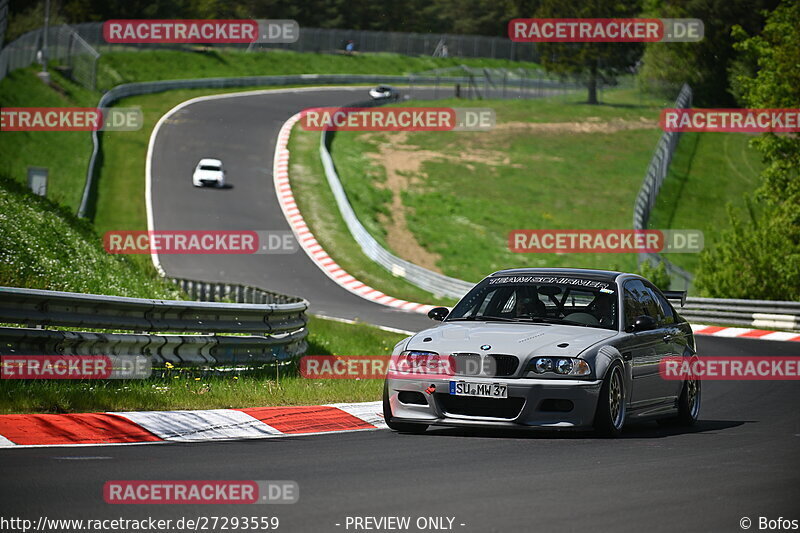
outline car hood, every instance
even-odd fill
[[[515,355],[522,357],[532,355],[539,356],[543,355],[575,357],[591,346],[618,334],[613,330],[566,325],[507,323],[492,322],[488,323],[462,323],[447,324],[421,331],[412,337],[405,349],[431,351],[442,354],[457,353],[498,353]],[[480,349],[484,345],[489,345],[490,349]],[[563,344],[567,346],[558,347]]]

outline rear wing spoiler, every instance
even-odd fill
[[[669,300],[680,301],[681,307],[684,307],[686,303],[687,291],[663,291],[664,296]]]

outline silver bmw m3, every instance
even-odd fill
[[[664,358],[696,358],[695,343],[690,325],[679,315],[669,300],[685,301],[685,292],[663,292],[639,275],[609,271],[568,269],[515,269],[496,272],[479,283],[451,310],[440,306],[429,311],[429,317],[443,323],[402,340],[395,348],[384,388],[383,411],[389,428],[402,432],[422,432],[430,425],[511,428],[590,429],[612,437],[620,433],[626,422],[655,419],[662,423],[690,425],[698,419],[701,396],[700,382],[687,375],[684,379],[665,379],[659,369]]]

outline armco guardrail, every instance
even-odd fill
[[[670,164],[680,137],[680,132],[664,132],[659,140],[654,154],[648,166],[645,178],[635,201],[633,219],[633,229],[638,230],[647,230],[651,212],[656,203],[660,189],[668,174]],[[664,263],[667,271],[671,278],[676,277],[682,279],[684,285],[681,289],[688,289],[693,277],[691,273],[673,264],[657,253],[640,253],[639,258],[639,264],[648,261],[653,264]],[[684,84],[681,89],[674,105],[675,108],[683,109],[690,108],[692,104],[692,90],[688,84]]]
[[[179,287],[193,300],[207,302],[226,302],[256,304],[286,304],[299,302],[298,298],[268,291],[251,286],[218,282],[211,282],[177,278],[168,278]]]
[[[374,261],[396,276],[407,280],[411,283],[438,296],[445,296],[455,298],[461,298],[473,287],[473,283],[443,275],[407,261],[392,254],[380,245],[358,219],[349,201],[339,178],[328,147],[334,131],[325,130],[321,136],[320,147],[320,155],[328,183],[336,200],[337,206],[351,234],[366,255]],[[370,102],[351,104],[355,107],[370,105]]]
[[[743,326],[760,329],[774,329],[790,331],[800,331],[800,302],[735,299],[702,298],[690,297],[684,307],[678,309],[679,313],[691,322],[706,324],[719,324]]]
[[[467,84],[471,82],[470,77],[409,76],[333,74],[329,75],[307,74],[287,76],[258,76],[227,78],[209,78],[130,83],[117,86],[105,93],[98,103],[97,108],[110,107],[114,102],[127,97],[179,89],[254,87],[262,87],[296,85],[315,85],[336,84],[347,85],[388,83],[393,84],[422,84],[426,83],[447,84]],[[93,186],[96,162],[99,149],[99,133],[95,130],[92,134],[93,147],[89,162],[83,195],[78,211],[78,217],[87,217]],[[563,87],[573,87],[574,83],[546,77],[544,74],[537,82],[537,89],[557,89]],[[529,86],[529,79],[522,79],[508,85],[512,87],[525,88]]]
[[[305,352],[307,332],[305,312],[308,306],[307,300],[282,296],[290,302],[253,304],[154,300],[5,287],[0,287],[0,322],[28,326],[0,328],[0,354],[27,355],[150,355],[154,360],[186,364],[239,364],[289,361]],[[111,331],[107,333],[50,330],[42,329],[49,326]],[[254,289],[250,294],[257,298],[273,294]],[[211,287],[224,284],[207,284]],[[220,288],[217,294],[225,294]]]

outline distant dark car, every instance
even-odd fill
[[[376,100],[398,100],[400,96],[399,91],[389,86],[382,85],[374,88],[369,91],[370,97]]]
[[[626,422],[652,419],[691,426],[698,418],[701,398],[700,382],[691,378],[670,380],[661,377],[658,364],[665,357],[695,358],[696,352],[692,330],[659,289],[639,275],[608,271],[568,269],[516,269],[496,272],[479,283],[451,311],[441,306],[429,311],[429,317],[444,323],[402,340],[393,351],[394,368],[435,368],[431,373],[389,371],[384,388],[384,416],[389,427],[402,432],[422,432],[430,425],[477,427],[573,429],[592,428],[605,435],[618,435]],[[667,292],[670,298],[685,301],[685,292]],[[441,373],[443,358],[448,358],[448,370]]]

